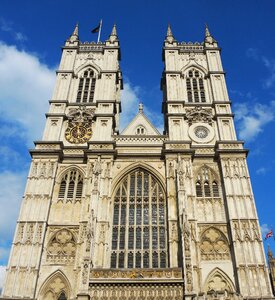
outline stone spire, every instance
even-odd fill
[[[113,43],[113,42],[118,41],[118,37],[117,33],[116,24],[114,24],[110,35],[108,40]]]
[[[210,32],[207,24],[205,24],[205,37],[204,42],[212,45],[215,43],[217,44],[217,42],[212,36]]]
[[[166,39],[164,39],[170,43],[174,42],[175,41],[171,28],[170,24],[168,24]]]
[[[78,23],[77,23],[74,30],[72,34],[69,38],[68,41],[72,43],[80,41],[79,40],[78,31],[79,31],[78,27]]]

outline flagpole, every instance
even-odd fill
[[[102,24],[102,18],[100,21],[100,25],[99,30],[97,43],[99,43],[100,39],[101,32]]]

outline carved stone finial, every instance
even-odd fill
[[[141,103],[139,103],[139,113],[143,113],[143,104]]]
[[[204,41],[205,43],[212,44],[217,43],[217,42],[212,36],[210,32],[207,24],[205,24],[205,37]]]
[[[116,24],[114,24],[110,35],[109,37],[109,41],[112,42],[118,41],[118,37],[117,33]]]
[[[170,43],[173,43],[171,42],[175,41],[171,28],[170,24],[168,24],[166,39],[164,39]]]
[[[72,34],[69,38],[68,41],[71,42],[78,42],[79,40],[79,38],[78,34],[79,30],[78,23],[76,23],[76,25]]]

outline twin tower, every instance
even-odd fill
[[[115,25],[106,42],[82,43],[79,39],[77,27],[65,43],[49,111],[46,115],[46,125],[42,140],[35,142],[35,148],[30,151],[32,160],[12,247],[1,299],[92,300],[168,300],[192,299],[196,300],[217,299],[273,299],[260,230],[246,160],[247,153],[242,141],[237,140],[218,44],[206,27],[204,42],[200,43],[179,42],[175,39],[169,26],[163,46],[164,69],[161,80],[161,88],[163,92],[162,111],[164,118],[164,130],[162,135],[144,115],[141,104],[136,116],[122,132],[118,130],[121,107],[120,93],[123,87],[122,75],[119,64],[120,58],[120,46]]]

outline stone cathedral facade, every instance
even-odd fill
[[[89,300],[114,300],[247,299],[273,299],[271,287],[246,159],[247,153],[242,141],[237,140],[218,44],[206,27],[205,38],[202,43],[188,43],[176,41],[169,26],[163,47],[164,69],[161,80],[163,95],[162,110],[164,117],[164,133],[160,133],[145,116],[142,105],[137,108],[137,115],[122,133],[118,131],[121,108],[120,93],[123,87],[122,75],[119,64],[120,58],[120,47],[115,25],[107,41],[96,43],[79,42],[78,25],[65,44],[49,111],[46,115],[46,125],[42,140],[35,142],[35,149],[31,150],[32,161],[15,234],[1,299]]]

